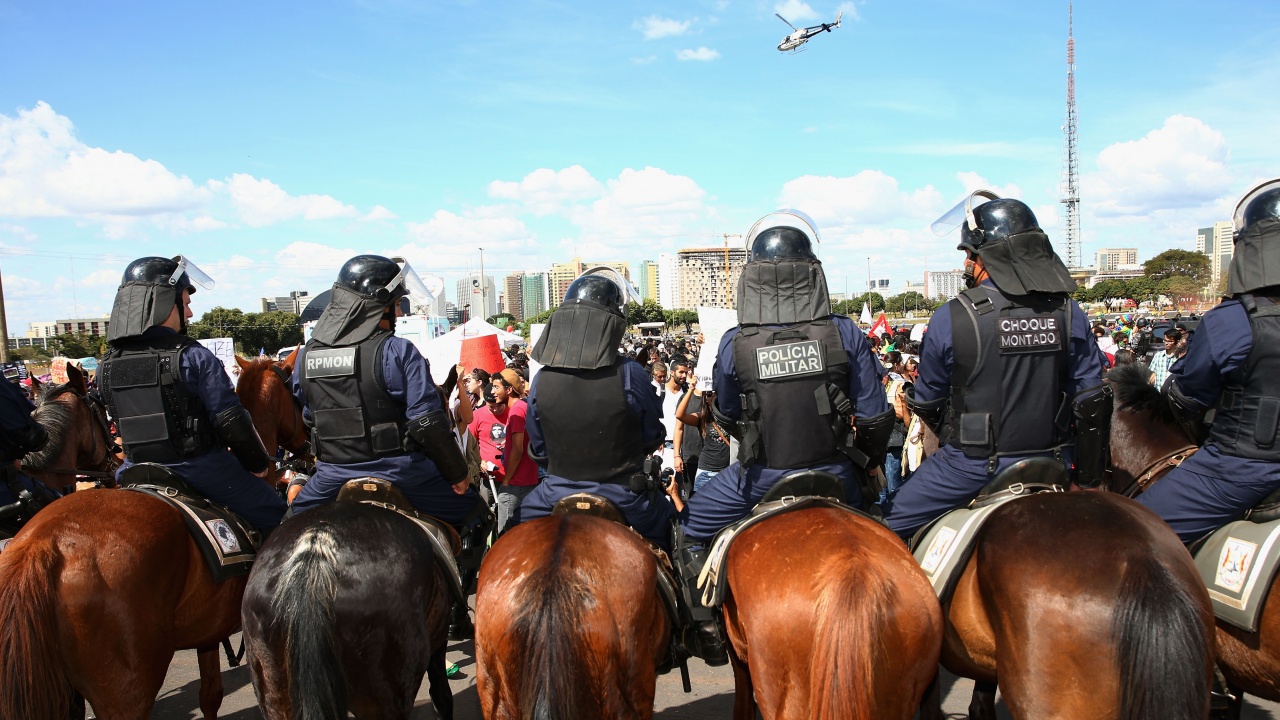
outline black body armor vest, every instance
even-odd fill
[[[383,346],[391,336],[390,331],[380,330],[356,345],[331,347],[313,339],[306,346],[300,383],[313,419],[313,444],[318,459],[327,463],[345,465],[405,454],[404,440],[407,429],[405,406],[391,397],[384,388],[381,374]]]
[[[828,319],[789,325],[783,328],[744,326],[732,342],[732,351],[741,393],[742,416],[739,425],[743,433],[738,455],[744,466],[759,463],[771,468],[800,468],[844,459],[841,449],[846,438],[837,438],[833,428],[832,385],[842,398],[850,376],[849,358],[834,322]]]
[[[1009,298],[993,287],[981,285],[963,292],[951,302],[953,361],[948,429],[950,443],[969,457],[995,460],[996,456],[1056,452],[1068,439],[1070,404],[1066,391],[1069,373],[1070,321],[1070,299],[1064,295],[1038,294]]]
[[[1280,423],[1280,313],[1280,307],[1272,299],[1242,295],[1241,301],[1247,311],[1252,333],[1252,346],[1246,362],[1227,376],[1215,412],[1209,440],[1229,455],[1280,462],[1280,448],[1276,447],[1277,428]]]
[[[183,334],[166,334],[151,339],[135,338],[118,340],[102,362],[99,375],[102,394],[123,442],[126,457],[132,462],[175,463],[226,445],[217,436],[202,400],[187,389],[180,379],[180,356],[183,350],[198,343]]]
[[[547,473],[571,480],[629,484],[631,477],[642,472],[645,452],[641,419],[631,410],[626,399],[623,374],[626,364],[633,361],[619,357],[610,366],[586,370],[572,370],[546,366],[538,372],[537,414],[543,432],[548,462]],[[647,385],[642,391],[651,391]]]

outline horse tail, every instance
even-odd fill
[[[30,538],[12,545],[5,552],[7,562],[0,569],[0,659],[0,718],[15,720],[21,718],[61,718],[69,716],[71,686],[60,660],[55,593],[61,558],[51,542]]]
[[[518,703],[523,710],[521,720],[564,720],[601,715],[599,689],[587,661],[593,654],[575,642],[584,626],[582,609],[592,601],[591,592],[574,572],[573,563],[563,556],[563,546],[567,522],[562,519],[552,556],[552,565],[543,572],[530,574],[517,602],[524,610],[511,620],[511,632],[516,650],[510,666],[527,670],[519,672]]]
[[[333,608],[337,586],[338,547],[327,525],[315,525],[304,531],[296,540],[290,556],[283,564],[272,607],[276,617],[283,619],[293,720],[344,720],[347,716],[346,682],[342,665]]]
[[[874,706],[876,681],[875,670],[880,662],[882,643],[876,632],[885,627],[893,589],[879,573],[872,572],[865,558],[854,558],[854,562],[844,562],[848,555],[841,553],[839,562],[829,562],[821,574],[827,579],[815,602],[814,646],[810,668],[811,717],[824,720],[871,720],[878,715]],[[893,682],[888,678],[880,678],[886,682]]]
[[[1210,653],[1202,619],[1196,610],[1197,604],[1174,575],[1151,555],[1129,562],[1121,584],[1119,602],[1112,616],[1112,633],[1116,640],[1122,720],[1157,717],[1178,720],[1203,717],[1209,690],[1205,659]]]

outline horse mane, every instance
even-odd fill
[[[241,364],[241,373],[237,385],[237,394],[241,399],[242,403],[265,400],[261,391],[264,386],[263,379],[274,363],[270,358],[261,357],[248,361],[247,365]],[[252,393],[241,393],[239,388],[246,388],[253,389]]]
[[[1144,363],[1132,363],[1118,366],[1108,371],[1105,377],[1112,385],[1115,394],[1116,408],[1135,413],[1149,413],[1159,420],[1171,425],[1177,425],[1177,421],[1161,391],[1149,382],[1150,370]]]
[[[48,440],[40,450],[27,454],[22,461],[23,466],[35,470],[45,469],[52,465],[61,455],[74,421],[74,406],[69,403],[59,402],[55,399],[67,390],[66,384],[54,386],[49,384],[41,387],[37,405],[34,415],[35,420],[41,424],[48,434]]]

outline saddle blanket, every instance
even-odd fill
[[[184,495],[173,488],[150,485],[131,485],[123,490],[143,493],[160,499],[178,509],[191,535],[207,564],[216,583],[244,575],[250,571],[261,541],[259,533],[230,510],[206,499]],[[95,492],[116,492],[116,490],[95,490]]]
[[[837,508],[870,518],[870,516],[852,507],[826,497],[814,496],[799,496],[757,505],[750,516],[721,530],[714,539],[705,564],[698,580],[698,586],[703,592],[700,600],[703,607],[714,608],[722,604],[727,593],[727,577],[724,566],[729,547],[742,531],[768,518],[784,513],[807,508]]]
[[[954,510],[940,517],[927,527],[912,548],[913,554],[933,588],[940,602],[947,600],[971,554],[975,537],[991,512],[1004,503],[1001,502],[976,508],[967,507]]]
[[[1232,522],[1214,532],[1195,553],[1195,563],[1209,592],[1215,614],[1221,620],[1246,631],[1257,632],[1259,618],[1280,562],[1280,552],[1276,547],[1280,534],[1280,519],[1258,524],[1248,520]]]

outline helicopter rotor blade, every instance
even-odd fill
[[[787,20],[779,14],[775,12],[775,16],[777,17],[794,30],[798,29],[793,25]]]

